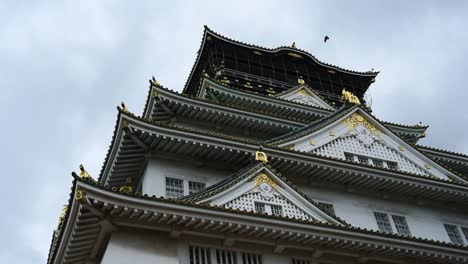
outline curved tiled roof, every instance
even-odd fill
[[[249,211],[242,210],[208,205],[210,204],[198,204],[181,199],[166,198],[162,196],[158,197],[154,195],[151,196],[146,194],[136,193],[127,193],[113,189],[109,187],[100,185],[99,183],[90,179],[82,179],[72,172],[74,178],[70,195],[68,202],[68,206],[70,209],[75,193],[75,187],[79,181],[80,182],[96,187],[105,192],[113,193],[128,197],[151,201],[155,201],[178,205],[195,207],[199,208],[253,216],[262,218],[266,218],[286,221],[303,224],[308,224],[360,233],[365,234],[379,236],[383,238],[391,238],[422,243],[426,243],[430,245],[440,246],[464,250],[468,250],[468,246],[461,245],[450,243],[443,241],[412,236],[408,236],[395,233],[387,233],[382,231],[378,231],[365,228],[355,227],[348,224],[344,225],[338,225],[327,222],[322,222],[311,220],[307,220],[263,214]],[[63,223],[56,231],[58,235],[53,237],[49,250],[48,263],[52,263],[55,259],[58,247],[58,244],[54,241],[60,241],[63,236],[65,227],[69,220],[70,210],[68,210],[65,216]]]
[[[236,45],[241,46],[252,49],[255,49],[259,51],[274,54],[280,52],[292,52],[300,54],[310,59],[316,63],[321,66],[341,72],[349,74],[370,77],[376,77],[379,72],[367,71],[365,72],[355,71],[339,67],[335,65],[331,64],[325,63],[319,60],[309,52],[296,48],[285,46],[274,48],[267,48],[252,44],[248,44],[243,42],[231,39],[220,34],[210,29],[205,24],[204,28],[204,32],[201,44],[199,49],[197,53],[197,57],[184,87],[183,92],[185,93],[191,81],[196,68],[201,57],[203,52],[204,45],[208,36],[216,38],[222,41],[228,42]]]

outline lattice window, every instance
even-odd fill
[[[373,165],[376,167],[383,168],[383,161],[381,160],[376,159],[372,159]]]
[[[237,264],[237,252],[233,251],[226,250],[220,249],[216,249],[216,264]]]
[[[206,188],[206,184],[204,183],[189,181],[189,194],[193,194],[198,192]]]
[[[369,164],[369,158],[362,156],[357,156],[358,160],[359,163],[362,164]]]
[[[282,210],[282,206],[278,205],[271,205],[270,204],[271,208],[272,215],[278,216],[282,216],[283,214]]]
[[[292,264],[312,264],[311,260],[306,259],[292,258]]]
[[[463,244],[463,240],[457,226],[448,224],[444,224],[444,226],[449,237],[451,242],[457,244]]]
[[[255,203],[265,204],[265,213],[271,214],[271,205],[277,205],[282,207],[283,216],[285,216],[297,219],[308,220],[313,218],[307,214],[302,210],[293,204],[288,200],[281,195],[276,195],[273,199],[266,201],[259,193],[251,192],[252,193],[247,193],[235,199],[228,202],[224,205],[227,208],[231,208],[241,210],[249,211],[258,212],[255,207]]]
[[[245,264],[262,264],[262,256],[258,254],[256,254],[243,252],[241,253],[242,257],[242,263]]]
[[[266,213],[265,206],[265,204],[263,203],[255,202],[255,212],[260,213]]]
[[[321,202],[319,202],[320,205],[323,210],[330,214],[334,216],[336,216],[333,204]]]
[[[388,215],[384,213],[374,212],[374,215],[378,226],[381,231],[390,233],[393,231],[390,222]]]
[[[354,162],[354,155],[349,153],[344,153],[345,157],[345,158],[347,161]]]
[[[394,221],[396,231],[400,234],[410,236],[411,234],[405,217],[396,215],[392,215],[393,223]]]
[[[173,198],[178,198],[183,196],[184,194],[183,180],[171,178],[166,177],[166,197]]]
[[[189,252],[190,264],[211,264],[211,257],[210,250],[209,248],[193,246],[189,246]]]
[[[461,227],[461,229],[464,235],[466,241],[468,242],[468,228],[466,227]]]
[[[396,171],[397,169],[398,171],[398,164],[395,162],[390,161],[386,161],[386,162],[388,169]]]
[[[389,147],[383,142],[376,141],[369,147],[365,147],[359,140],[352,136],[345,136],[336,139],[331,142],[310,151],[323,156],[332,157],[354,161],[354,156],[359,155],[382,161],[397,162],[397,170],[402,171],[409,172],[421,175],[429,175],[426,171],[418,166],[410,160],[404,156],[399,151]],[[376,163],[374,166],[379,167]]]

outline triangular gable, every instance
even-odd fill
[[[312,106],[319,107],[330,110],[334,110],[334,108],[326,102],[315,93],[311,90],[305,85],[300,85],[280,94],[277,94],[275,97],[285,100]]]
[[[313,221],[326,222],[341,225],[345,223],[325,211],[319,208],[319,205],[300,192],[299,190],[262,163],[257,162],[231,177],[196,194],[183,198],[185,200],[201,204],[208,204],[231,209],[247,211],[282,217],[299,219]]]
[[[285,137],[278,138],[270,142],[271,144],[299,151],[308,152],[378,167],[426,176],[430,176],[445,180],[454,180],[460,182],[466,182],[459,177],[441,166],[410,145],[384,126],[377,120],[359,107],[355,107],[346,108],[339,110],[328,118],[319,121],[296,132],[291,133]]]

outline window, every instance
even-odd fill
[[[451,242],[457,244],[464,244],[461,235],[457,226],[448,224],[444,224],[446,231],[449,237]],[[465,234],[466,229],[465,227],[463,231],[466,239],[466,232]]]
[[[345,158],[347,161],[354,162],[354,156],[352,154],[348,153],[343,153],[345,154]]]
[[[374,212],[374,213],[376,220],[378,226],[381,231],[390,233],[393,232],[388,215],[384,213]]]
[[[391,233],[392,233],[395,229],[398,234],[411,236],[411,233],[405,217],[404,216],[396,215],[391,215],[390,219],[389,214],[385,213],[378,212],[374,212],[374,214],[378,226],[380,231]]]
[[[281,216],[283,215],[282,210],[282,206],[278,205],[271,205],[271,207],[272,215],[277,216]]]
[[[189,248],[189,252],[190,264],[211,264],[211,257],[210,250],[211,249],[202,247],[190,246]]]
[[[357,156],[358,160],[359,163],[364,164],[369,164],[369,158],[362,156]]]
[[[333,204],[321,202],[319,202],[320,207],[325,211],[330,214],[334,216],[336,216]]]
[[[171,178],[166,177],[166,196],[170,198],[178,198],[183,196],[184,194],[183,180]]]
[[[400,234],[410,236],[411,234],[407,223],[405,217],[397,215],[392,215],[393,221],[395,225],[396,231]]]
[[[381,160],[373,159],[372,158],[373,165],[376,167],[383,168],[383,162]]]
[[[466,227],[461,227],[461,229],[464,235],[466,241],[468,242],[468,228]]]
[[[306,259],[293,258],[292,260],[292,264],[311,264],[312,262],[310,260]]]
[[[384,164],[385,162],[385,167],[391,170],[398,170],[398,163],[393,161],[389,161],[377,159],[359,155],[354,154],[345,152],[344,154],[345,156],[345,160],[353,162],[357,162],[361,164],[371,165],[375,167],[382,168],[384,168]]]
[[[265,204],[257,202],[255,202],[255,212],[260,213],[266,213],[265,206]]]
[[[196,193],[204,189],[205,189],[206,186],[205,183],[195,182],[189,181],[189,195],[192,194]]]
[[[386,161],[386,162],[388,169],[392,170],[396,170],[398,169],[397,164],[396,162],[388,161]]]
[[[234,251],[225,250],[221,249],[216,249],[216,263],[219,264],[237,264],[237,253]]]
[[[212,248],[196,246],[189,246],[189,256],[190,264],[212,264],[210,263],[219,264],[238,264],[238,258],[242,264],[263,264],[262,255],[248,252],[242,252],[231,250],[216,248]],[[215,254],[211,255],[212,250]]]
[[[258,254],[255,254],[242,252],[242,263],[245,264],[262,264],[262,256]]]

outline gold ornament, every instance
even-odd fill
[[[263,183],[267,183],[269,185],[274,189],[277,190],[278,185],[277,187],[276,181],[275,183],[269,176],[264,173],[261,173],[257,175],[255,179],[255,187],[256,187]]]
[[[264,163],[267,163],[268,162],[268,158],[266,154],[266,153],[260,151],[256,151],[255,156],[255,160],[260,161]]]
[[[133,193],[133,188],[131,184],[131,179],[129,178],[126,179],[126,184],[122,185],[119,189],[119,191],[125,193],[129,194]]]
[[[340,99],[340,100],[344,102],[346,101],[354,104],[361,105],[359,98],[352,93],[348,91],[345,90],[347,89],[343,89],[342,91],[342,95]]]
[[[349,130],[351,130],[360,125],[364,126],[367,129],[373,134],[378,137],[380,138],[381,133],[382,133],[375,125],[368,121],[361,115],[357,113],[353,113],[352,115],[345,119],[342,123],[345,125],[347,125]]]

